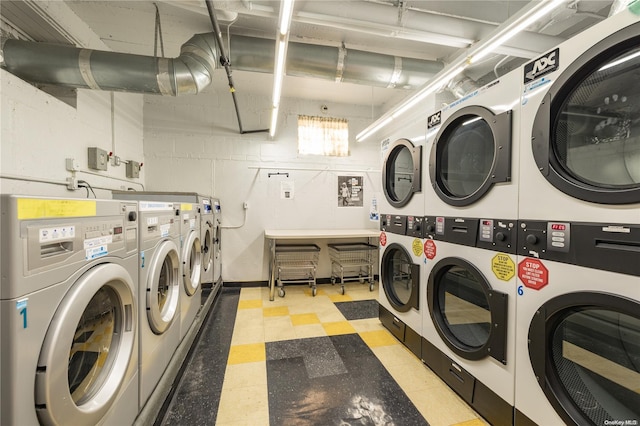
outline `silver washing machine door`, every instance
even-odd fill
[[[640,87],[637,83],[640,63],[640,23],[636,23],[602,40],[571,64],[555,81],[539,107],[532,130],[531,145],[535,161],[544,178],[559,190],[575,198],[602,204],[631,204],[640,202]]]
[[[640,302],[622,296],[593,292],[573,292],[550,299],[539,308],[529,327],[529,354],[532,367],[547,398],[567,425],[593,425],[636,424],[640,416]]]
[[[180,292],[179,266],[180,262],[177,245],[170,240],[166,240],[161,243],[148,266],[149,271],[146,284],[146,306],[147,318],[151,329],[157,334],[162,334],[167,330],[174,320],[178,311]]]
[[[136,324],[135,288],[133,279],[121,265],[106,263],[91,268],[75,282],[59,306],[48,329],[39,357],[35,383],[36,414],[43,425],[60,424],[64,425],[97,424],[112,406],[120,389],[130,364],[135,344]]]
[[[470,106],[457,111],[443,124],[437,135],[430,153],[429,172],[432,185],[438,196],[449,205],[458,206],[466,206],[475,203],[489,191],[495,183],[511,181],[511,110],[497,115],[488,109],[478,106]]]
[[[406,312],[413,308],[418,310],[419,306],[420,272],[420,265],[413,263],[411,256],[407,250],[400,244],[396,243],[391,243],[384,251],[381,262],[380,271],[382,285],[386,296],[390,304],[399,312]]]
[[[198,288],[200,284],[200,279],[202,271],[202,249],[200,239],[198,233],[192,230],[188,235],[184,242],[182,262],[183,284],[187,295],[192,296]]]
[[[430,314],[438,333],[448,347],[455,353],[464,359],[477,360],[490,356],[506,365],[507,295],[492,289],[488,281],[474,265],[462,258],[451,257],[440,260],[433,268],[427,282],[427,298]]]
[[[213,233],[211,225],[209,222],[207,222],[205,231],[203,236],[202,247],[202,273],[209,273],[213,265],[213,257],[214,253],[213,244]]]

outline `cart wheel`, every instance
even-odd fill
[[[343,285],[341,288],[341,294],[344,295],[345,293],[345,288]]]
[[[334,285],[335,285],[336,281],[336,278],[335,277],[331,277],[331,284]]]
[[[315,297],[317,293],[317,290],[314,286],[312,289],[312,296]]]
[[[361,275],[359,275],[359,281],[360,283],[364,283],[364,277]]]
[[[369,286],[370,291],[374,291],[374,283],[370,283]]]
[[[278,291],[279,296],[283,298],[284,296],[285,298],[285,290],[283,288],[279,288]]]

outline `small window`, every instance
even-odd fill
[[[322,117],[306,116],[301,116],[298,116],[298,153],[303,154],[333,156],[349,156],[349,146],[348,121],[344,119]]]

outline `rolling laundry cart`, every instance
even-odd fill
[[[331,280],[332,284],[336,283],[338,278],[341,285],[341,293],[345,295],[345,287],[344,285],[346,281],[358,281],[363,283],[368,279],[370,292],[374,290],[374,279],[373,272],[374,256],[378,249],[377,246],[365,243],[338,243],[336,244],[328,244],[330,258],[331,260]]]
[[[285,297],[284,282],[295,283],[302,283],[307,282],[312,289],[312,295],[316,296],[317,291],[316,286],[316,274],[319,257],[320,247],[314,244],[283,244],[275,246],[275,253],[276,275],[278,293],[280,297]]]

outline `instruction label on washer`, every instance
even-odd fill
[[[75,200],[53,200],[41,199],[21,198],[17,200],[17,219],[19,220],[43,218],[68,217],[95,216],[97,209],[97,204],[95,201]]]
[[[161,237],[165,237],[169,236],[171,227],[171,224],[164,224],[160,226],[160,233]]]
[[[103,236],[84,240],[84,249],[87,249],[96,247],[101,246],[105,246],[112,243],[113,239],[112,235],[107,235],[109,236]]]
[[[108,249],[106,245],[102,245],[102,246],[93,247],[85,250],[86,255],[85,256],[85,260],[91,260],[104,256],[108,254]]]
[[[53,242],[66,239],[73,239],[75,236],[75,226],[61,226],[63,227],[41,228],[39,231],[39,242],[42,243]]]
[[[508,254],[498,253],[492,259],[491,264],[491,268],[495,276],[499,279],[504,281],[508,281],[515,277],[516,269],[515,263]]]

